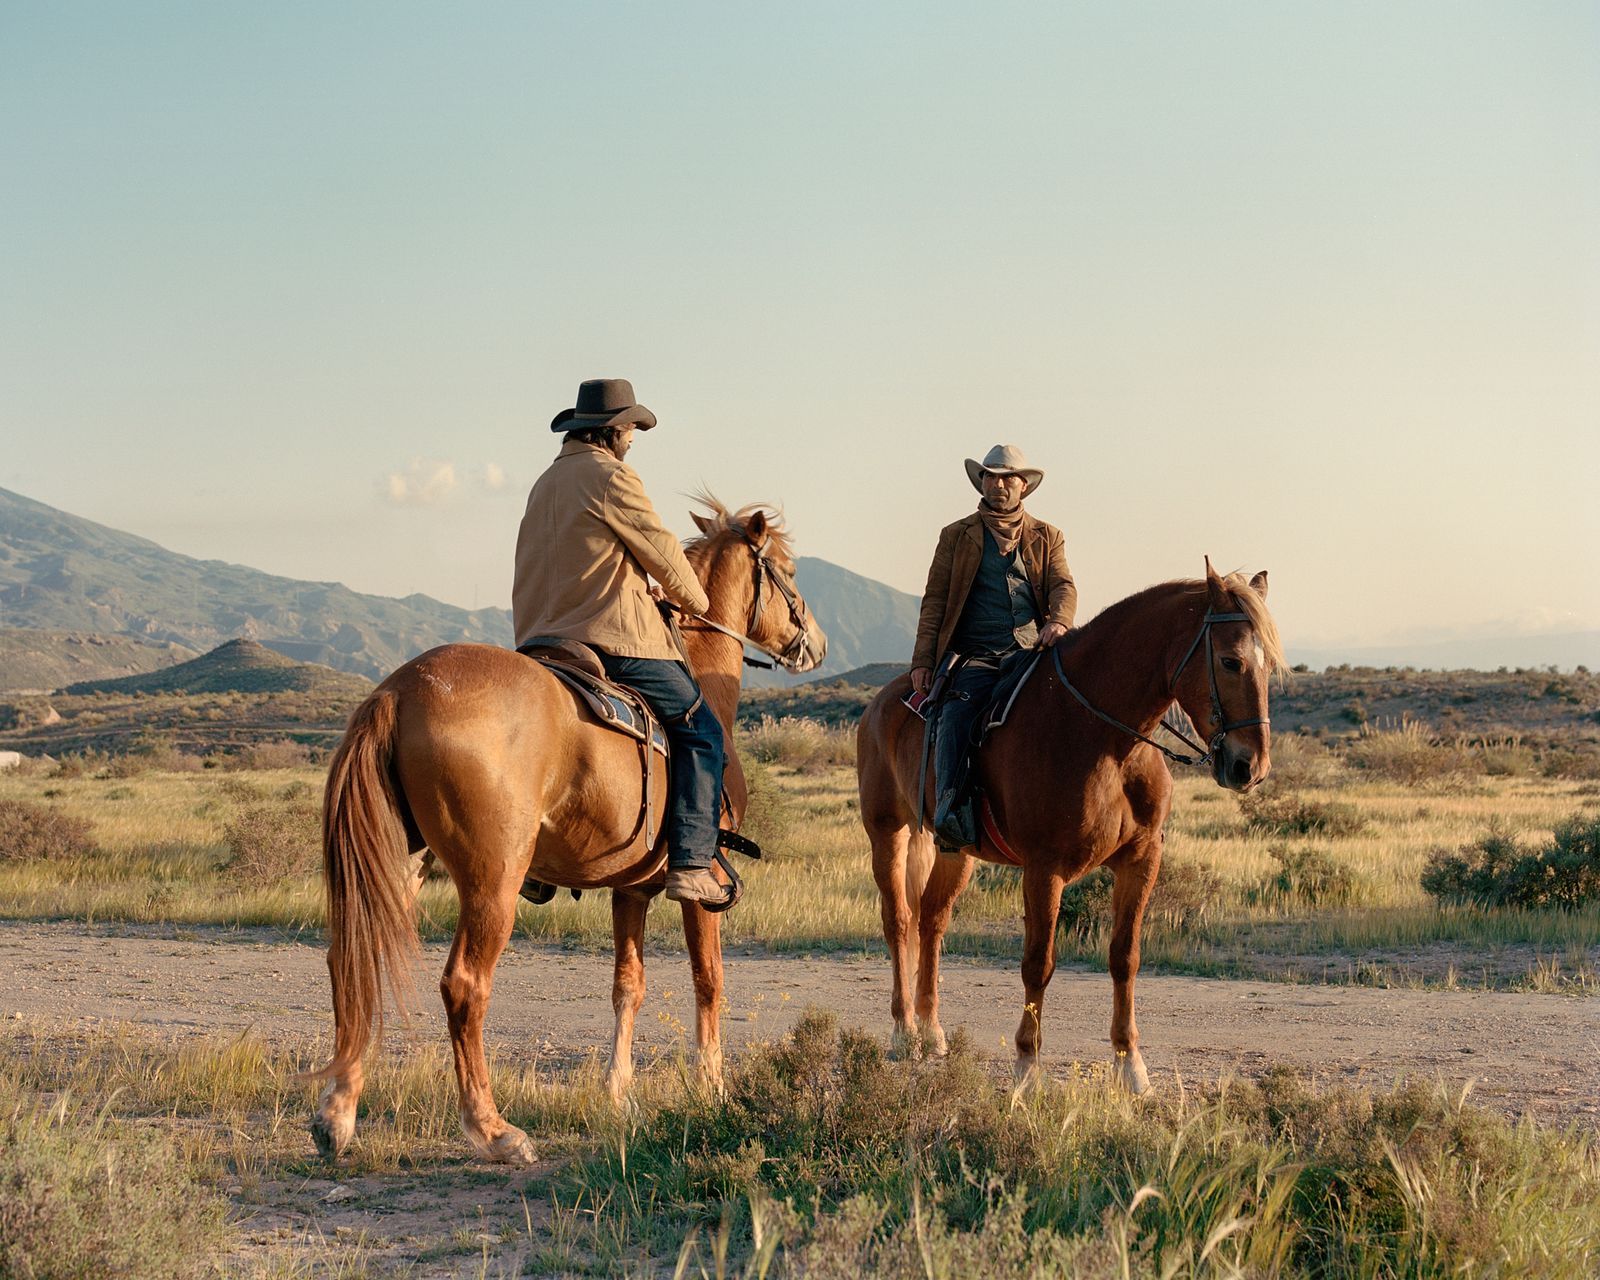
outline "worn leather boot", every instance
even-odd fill
[[[933,821],[936,847],[940,853],[956,853],[977,843],[976,807],[969,795],[950,790],[940,794]]]
[[[680,868],[668,870],[666,883],[666,895],[670,900],[694,902],[715,906],[725,903],[730,907],[737,898],[737,888],[720,882],[709,868]]]

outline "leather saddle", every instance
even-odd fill
[[[646,743],[664,759],[671,757],[665,732],[641,695],[626,686],[615,683],[608,678],[598,657],[590,647],[574,640],[536,638],[517,651],[539,662],[579,696],[579,700],[602,726],[627,735],[642,743]]]

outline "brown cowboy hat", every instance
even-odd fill
[[[575,407],[561,411],[552,421],[551,430],[560,432],[612,426],[632,426],[644,431],[656,426],[657,420],[652,411],[636,403],[632,384],[626,379],[594,379],[581,382],[578,390]]]
[[[982,493],[982,476],[985,472],[1002,475],[1018,475],[1024,479],[1023,497],[1030,495],[1042,481],[1044,471],[1029,466],[1020,448],[1013,445],[995,445],[981,462],[971,459],[965,459],[966,472],[975,489]]]

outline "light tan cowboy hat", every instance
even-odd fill
[[[1039,486],[1043,477],[1043,470],[1029,466],[1020,448],[1013,445],[995,445],[981,462],[971,459],[965,460],[966,471],[975,489],[982,493],[982,476],[985,472],[1003,475],[1019,474],[1024,480],[1025,484],[1022,496],[1027,497]]]
[[[562,410],[551,423],[552,431],[568,431],[607,426],[632,426],[640,430],[648,430],[656,425],[657,419],[650,410],[636,403],[631,383],[624,379],[593,379],[580,384],[574,408]]]

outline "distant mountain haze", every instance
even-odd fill
[[[508,610],[466,610],[416,594],[400,600],[358,593],[340,584],[297,581],[237,565],[186,557],[151,542],[0,489],[0,632],[14,639],[0,673],[0,689],[46,687],[48,672],[84,679],[109,678],[164,666],[233,639],[253,640],[280,654],[378,680],[417,653],[451,641],[509,645],[513,639]],[[918,599],[824,561],[802,557],[797,565],[800,590],[829,637],[828,659],[816,674],[834,674],[875,661],[906,660],[911,650]],[[127,647],[102,646],[108,661],[96,668],[87,658],[70,666],[44,661],[45,652],[62,642],[53,637],[23,659],[28,631],[125,636],[168,648],[157,654],[130,655]],[[790,683],[791,677],[751,671],[751,684]],[[74,650],[92,656],[95,648],[80,642]]]
[[[337,583],[299,581],[232,564],[195,559],[0,488],[0,690],[43,688],[158,669],[233,639],[253,640],[285,656],[377,680],[418,653],[447,642],[477,642],[508,646],[513,641],[509,611],[490,608],[469,611],[416,593],[401,600],[359,593]],[[829,639],[827,661],[807,679],[824,679],[873,664],[910,662],[919,598],[815,557],[799,557],[797,583]],[[1287,637],[1290,660],[1316,669],[1342,664],[1443,669],[1600,666],[1600,631],[1561,635],[1490,636],[1435,643],[1301,650]],[[745,681],[754,688],[790,685],[794,676],[749,669]]]

